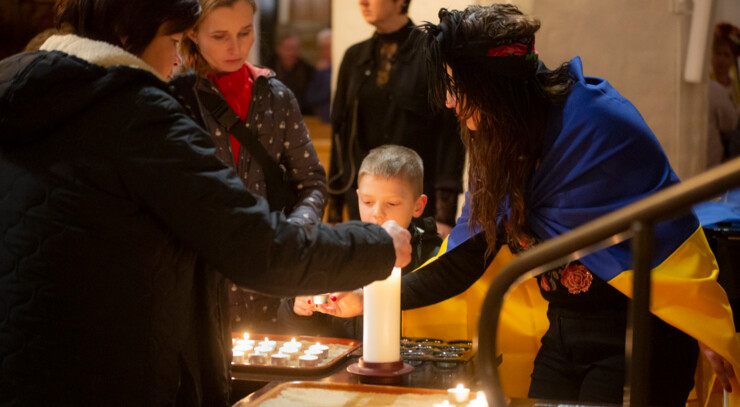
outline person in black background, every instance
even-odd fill
[[[329,222],[340,222],[345,206],[351,219],[359,219],[356,191],[356,177],[360,162],[370,150],[384,144],[401,145],[415,150],[423,159],[425,171],[424,193],[430,198],[423,216],[435,216],[439,235],[446,236],[454,224],[457,207],[457,196],[460,191],[464,158],[464,148],[458,134],[458,126],[453,111],[434,111],[428,101],[427,69],[423,54],[415,50],[414,43],[418,33],[407,14],[410,0],[360,0],[359,4],[364,20],[376,28],[375,34],[369,39],[354,45],[347,50],[341,63],[332,113],[332,130],[333,134],[329,175],[330,196],[327,209]]]

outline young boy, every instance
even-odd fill
[[[403,227],[407,227],[411,234],[412,258],[411,263],[401,270],[403,274],[411,272],[437,253],[442,241],[441,237],[437,234],[435,222],[431,217],[420,219],[427,202],[427,196],[422,194],[423,176],[423,164],[419,155],[411,149],[395,145],[386,145],[371,150],[362,163],[358,175],[358,202],[361,221],[383,225],[386,220],[393,220]],[[316,304],[312,304],[310,296],[283,299],[278,312],[278,319],[286,332],[303,335],[362,339],[362,317],[340,318],[316,312]],[[336,301],[336,297],[330,297],[330,303]]]

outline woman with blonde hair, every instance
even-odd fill
[[[200,0],[203,11],[200,18],[183,40],[181,47],[186,67],[195,72],[174,79],[173,84],[195,116],[210,133],[217,150],[216,154],[223,163],[235,169],[250,192],[267,198],[272,210],[283,210],[289,221],[303,225],[321,222],[326,196],[326,175],[310,139],[295,97],[285,85],[276,79],[274,72],[245,62],[255,40],[254,16],[257,10],[255,0]],[[255,332],[277,332],[276,317],[279,299],[245,291],[233,285],[230,290],[231,320],[233,329]],[[286,189],[293,202],[287,202],[278,194]],[[231,114],[232,121],[223,121],[224,113]],[[245,133],[246,139],[239,140],[239,133]]]

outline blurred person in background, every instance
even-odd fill
[[[315,66],[316,73],[312,81],[308,86],[305,97],[307,103],[312,109],[313,114],[317,115],[324,123],[330,123],[331,81],[331,58],[332,34],[330,28],[326,28],[317,33],[317,41],[319,52],[319,58]]]
[[[300,38],[294,33],[289,32],[278,36],[275,52],[276,52],[276,57],[274,70],[278,79],[293,91],[303,114],[310,114],[310,108],[306,103],[305,96],[308,85],[312,80],[315,74],[315,68],[301,57],[301,51]]]
[[[740,29],[728,23],[721,23],[716,26],[713,38],[711,61],[711,79],[709,85],[709,122],[707,164],[707,169],[716,166],[729,159],[740,155],[740,82],[738,76],[738,57],[740,53]]]

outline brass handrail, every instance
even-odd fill
[[[632,236],[632,257],[635,276],[632,307],[629,318],[627,331],[631,341],[627,347],[629,386],[625,392],[625,405],[647,406],[647,381],[649,349],[649,306],[652,228],[656,222],[685,213],[695,204],[715,197],[740,185],[740,157],[726,163],[581,226],[555,238],[548,240],[525,252],[503,269],[493,281],[482,306],[479,324],[479,361],[478,370],[489,404],[493,406],[507,406],[507,400],[502,388],[496,362],[497,334],[500,313],[504,297],[511,287],[519,282],[597,249],[617,243]]]

